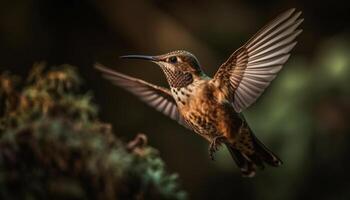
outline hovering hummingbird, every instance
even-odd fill
[[[157,110],[177,121],[182,125],[192,130],[209,141],[209,154],[212,159],[221,144],[225,144],[244,177],[254,177],[257,167],[263,169],[265,164],[276,167],[282,164],[280,159],[258,140],[248,125],[241,112],[254,103],[276,76],[290,56],[290,52],[296,43],[295,39],[303,30],[297,29],[304,19],[298,19],[302,12],[295,12],[295,9],[290,9],[279,16],[263,28],[246,43],[232,54],[219,68],[212,79],[204,73],[196,57],[187,51],[180,50],[157,56],[129,55],[120,57],[127,59],[141,59],[150,61],[158,64],[164,73],[170,86],[170,90],[132,77],[128,76],[106,68],[100,64],[96,64],[96,68],[104,73],[104,77],[110,80],[115,84],[129,91]]]

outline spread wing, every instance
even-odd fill
[[[257,100],[257,99],[276,76],[290,56],[290,52],[296,44],[295,38],[303,31],[297,29],[304,19],[298,19],[301,13],[300,11],[295,13],[295,9],[291,9],[282,14],[263,28],[244,45],[232,54],[225,63],[222,64],[212,80],[220,87],[231,101],[236,112],[241,112]]]
[[[169,90],[165,88],[151,84],[142,80],[125,75],[107,68],[100,64],[96,64],[95,68],[103,72],[103,77],[109,80],[114,84],[121,87],[135,95],[139,97],[143,101],[157,110],[168,116],[172,119],[178,121],[182,125],[188,128],[188,127],[182,116],[179,112],[177,105]]]

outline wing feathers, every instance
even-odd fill
[[[250,63],[247,64],[246,72],[254,69],[259,69],[266,68],[264,67],[270,68],[274,66],[279,66],[285,63],[288,59],[290,55],[288,54],[284,54],[286,55],[271,58],[256,62]],[[247,69],[248,68],[250,69]]]
[[[186,123],[179,112],[175,101],[172,96],[169,90],[149,83],[142,80],[125,75],[109,69],[105,67],[100,64],[96,64],[95,67],[99,70],[104,73],[103,77],[109,80],[114,84],[123,88],[137,96],[143,101],[157,110],[177,121],[181,124],[188,128]]]
[[[260,53],[255,55],[249,59],[249,62],[260,62],[260,61],[268,59],[282,55],[285,55],[289,53],[297,43],[298,42],[293,42],[295,43],[288,44],[286,45],[282,43],[280,43],[270,49],[266,49],[265,51],[260,52]],[[286,46],[281,46],[281,45],[285,45]],[[278,50],[276,49],[279,48]]]
[[[298,19],[302,12],[295,12],[295,9],[291,9],[281,15],[274,20],[262,29],[255,35],[244,45],[240,49],[233,53],[227,61],[220,67],[213,80],[214,82],[219,83],[219,87],[223,87],[229,90],[229,94],[233,97],[232,101],[234,109],[238,112],[240,112],[250,106],[259,97],[281,69],[290,56],[290,52],[297,43],[295,39],[303,30],[297,29],[304,19]],[[229,83],[220,81],[229,79]],[[228,79],[224,77],[229,75]]]
[[[274,30],[266,36],[257,42],[257,43],[250,47],[247,47],[248,51],[252,52],[253,54],[252,50],[257,51],[262,48],[263,48],[268,45],[291,33],[302,21],[302,20],[295,22],[295,20],[300,14],[296,16],[295,16],[279,26]]]
[[[249,48],[256,43],[256,41],[260,40],[263,37],[271,30],[281,23],[282,22],[289,17],[294,13],[295,9],[294,8],[287,11],[276,18],[268,24],[263,28],[247,42],[247,48]]]

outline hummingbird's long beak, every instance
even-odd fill
[[[137,55],[136,55],[126,55],[124,56],[120,56],[120,58],[125,59],[138,59],[152,61],[158,61],[158,59],[154,56]]]

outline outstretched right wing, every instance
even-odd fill
[[[95,64],[95,68],[103,72],[103,77],[109,80],[114,84],[123,88],[137,96],[143,101],[157,110],[168,116],[172,119],[177,121],[182,125],[188,128],[187,124],[184,120],[182,116],[179,112],[177,105],[169,90],[165,88],[151,84],[142,80],[125,75],[107,68],[100,64]]]
[[[298,28],[304,19],[299,19],[301,12],[295,12],[295,9],[291,9],[279,16],[262,29],[245,44],[231,55],[226,62],[222,64],[213,78],[213,82],[220,86],[222,90],[230,101],[231,101],[236,112],[241,112],[255,102],[276,76],[288,59],[290,55],[290,52],[296,44],[296,37],[303,31]]]

